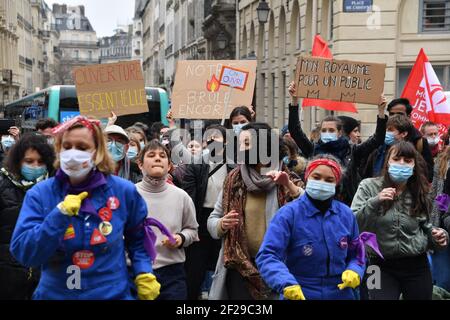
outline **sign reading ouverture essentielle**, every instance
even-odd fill
[[[138,114],[148,112],[148,108],[143,76],[140,61],[130,61],[110,64],[93,65],[74,68],[72,72],[74,81],[76,86],[80,112],[82,115],[100,118],[108,118],[112,110],[116,115]]]

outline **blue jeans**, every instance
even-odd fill
[[[440,287],[450,292],[450,248],[448,247],[443,250],[436,251],[432,256],[432,268],[433,280],[436,286]]]
[[[183,263],[179,263],[160,268],[154,270],[154,274],[161,285],[160,294],[157,300],[187,300],[187,293],[186,278],[185,271]]]

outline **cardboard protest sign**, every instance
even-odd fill
[[[352,61],[346,60],[338,60],[315,57],[304,57],[300,56],[298,60],[296,72],[297,96],[305,98],[362,103],[378,105],[379,101],[384,89],[385,68],[385,64]]]
[[[172,98],[172,113],[175,118],[196,119],[221,119],[228,116],[235,107],[245,105],[251,105],[255,86],[257,61],[253,60],[191,60],[187,61],[178,61]]]
[[[100,118],[106,118],[110,116],[110,112],[114,111],[116,115],[138,114],[148,112],[148,108],[144,82],[140,61],[119,62],[118,63],[95,65],[74,68],[72,72],[74,81],[76,86],[80,112],[82,115]]]
[[[246,71],[233,68],[227,66],[223,66],[222,69],[220,79],[220,84],[223,85],[242,90],[245,90],[249,75],[249,72],[246,72]]]

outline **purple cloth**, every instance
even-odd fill
[[[349,249],[357,251],[357,256],[358,264],[362,266],[366,265],[366,258],[365,245],[371,247],[383,260],[384,258],[379,249],[376,236],[374,233],[366,232],[362,232],[359,237],[354,240],[350,242]]]
[[[435,198],[435,202],[437,206],[440,211],[447,212],[450,204],[450,196],[446,194],[440,194]]]
[[[170,242],[175,245],[176,241],[169,230],[160,222],[153,218],[145,218],[143,225],[145,233],[144,242],[144,246],[153,263],[156,258],[157,253],[155,246],[157,236],[154,232],[151,227],[154,226],[158,228],[161,232],[163,234],[168,237]]]
[[[95,208],[92,202],[91,197],[92,192],[97,188],[107,184],[106,178],[104,174],[97,170],[93,170],[88,176],[86,180],[82,184],[75,186],[71,186],[69,178],[60,168],[54,177],[62,183],[62,188],[65,195],[71,194],[73,195],[77,195],[85,191],[89,193],[89,197],[84,200],[80,208],[80,212],[99,216]]]

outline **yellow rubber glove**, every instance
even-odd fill
[[[360,276],[355,272],[351,270],[345,270],[342,275],[342,279],[343,283],[339,284],[338,287],[341,291],[342,290],[348,287],[354,289],[360,285]]]
[[[301,288],[300,285],[294,285],[292,286],[291,286],[284,288],[283,293],[285,298],[289,300],[306,300]]]
[[[81,206],[83,200],[88,197],[88,192],[83,192],[78,195],[67,195],[64,200],[64,201],[59,204],[58,205],[58,209],[64,214],[68,216],[77,216]]]
[[[135,282],[137,290],[139,300],[152,300],[156,299],[159,295],[161,286],[156,279],[154,275],[150,273],[141,274],[136,277]]]

